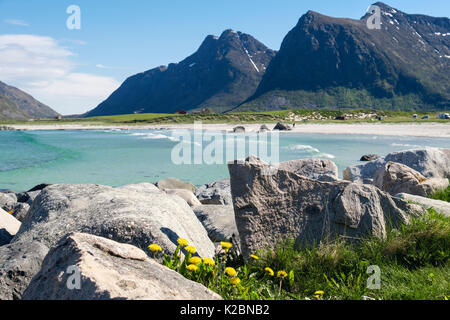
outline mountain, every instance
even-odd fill
[[[301,17],[296,26],[286,35],[279,51],[268,67],[255,94],[234,111],[250,111],[275,110],[287,108],[315,108],[326,107],[373,108],[399,110],[450,110],[450,20],[446,18],[438,18],[422,15],[404,13],[380,2],[374,4],[381,9],[381,29],[369,29],[366,23],[371,14],[367,14],[359,20],[340,18],[334,18],[310,11]]]
[[[33,98],[32,96],[16,88],[8,85],[0,81],[0,119],[3,120],[7,119],[10,120],[20,120],[44,118],[52,118],[59,115],[54,110]]]
[[[130,77],[108,98],[92,111],[88,112],[87,116],[126,114],[137,112],[142,113],[173,113],[179,110],[189,111],[197,109],[208,108],[216,112],[230,109],[243,102],[254,93],[270,61],[275,55],[275,51],[269,49],[250,35],[226,29],[220,37],[209,35],[203,42],[197,52],[179,63],[158,67]]]

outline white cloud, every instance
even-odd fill
[[[23,26],[27,27],[31,25],[26,22],[22,20],[12,19],[7,19],[3,21],[5,22],[5,23],[17,26]]]
[[[73,61],[75,54],[61,45],[54,39],[50,37],[27,35],[0,35],[0,80],[4,82],[15,86],[29,93],[39,100],[63,114],[69,114],[82,113],[96,106],[117,88],[119,84],[114,78],[75,72],[76,65]]]

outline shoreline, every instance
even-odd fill
[[[297,124],[295,128],[291,131],[281,131],[287,133],[331,134],[345,134],[399,136],[450,138],[450,122],[448,123],[408,123],[404,124],[388,123],[376,123],[332,124]],[[11,129],[29,131],[58,130],[164,130],[185,129],[190,130],[194,129],[194,124],[179,124],[135,125],[93,125],[71,124],[57,124],[53,125],[8,125]],[[224,123],[222,124],[202,124],[202,130],[231,132],[237,126],[244,126],[247,133],[252,132],[257,132],[262,124],[238,124]],[[276,123],[265,124],[270,128],[274,127]]]

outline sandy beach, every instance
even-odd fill
[[[359,134],[397,136],[437,137],[445,138],[446,137],[450,138],[450,122],[448,123],[411,123],[399,124],[381,123],[371,124],[367,123],[353,124],[297,124],[290,133],[307,133],[330,134]],[[126,130],[167,129],[194,129],[194,124],[140,125],[100,125],[78,124],[57,124],[55,125],[9,125],[8,127],[18,130],[111,130],[115,129]],[[231,131],[238,124],[202,124],[202,129],[206,130],[221,131]],[[246,132],[257,132],[261,125],[259,124],[239,124],[246,128]],[[266,125],[270,128],[274,128],[275,123]]]

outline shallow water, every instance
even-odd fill
[[[22,192],[40,183],[91,183],[115,186],[141,182],[152,182],[169,177],[174,177],[191,182],[197,185],[229,177],[226,165],[189,164],[176,165],[171,158],[172,149],[181,142],[172,135],[177,131],[149,130],[86,130],[84,131],[0,131],[0,189],[9,189]],[[428,146],[450,148],[450,138],[429,138],[358,135],[341,135],[281,133],[279,139],[280,161],[317,157],[335,161],[341,173],[346,166],[358,164],[361,155],[371,153],[385,155],[391,152]],[[255,142],[253,137],[248,137],[252,146]],[[204,147],[210,142],[204,142]],[[220,158],[223,153],[218,152]],[[237,138],[243,139],[243,135]],[[197,144],[192,142],[193,147]]]

